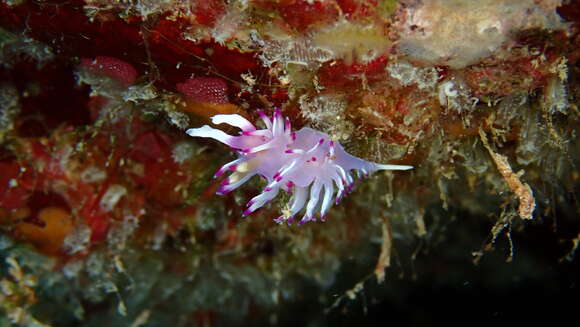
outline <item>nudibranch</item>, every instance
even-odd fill
[[[258,129],[247,119],[237,114],[223,114],[212,116],[212,122],[217,125],[224,123],[241,129],[240,136],[232,136],[218,129],[205,125],[199,128],[189,129],[185,132],[193,137],[211,138],[227,145],[238,153],[238,158],[226,164],[217,171],[214,177],[218,177],[228,171],[232,173],[222,181],[217,194],[224,195],[239,187],[255,175],[263,176],[268,183],[261,193],[250,200],[242,216],[249,215],[277,196],[281,189],[293,195],[288,206],[282,211],[282,215],[274,220],[278,223],[286,222],[292,224],[296,216],[306,205],[305,214],[298,223],[299,225],[316,220],[315,212],[319,212],[321,221],[325,221],[325,216],[332,204],[334,198],[336,205],[344,195],[352,190],[354,179],[350,172],[355,171],[360,178],[379,170],[411,170],[413,166],[380,164],[363,160],[347,153],[340,144],[331,139],[328,134],[306,127],[293,133],[289,119],[282,117],[280,110],[276,110],[271,118],[262,112],[258,112],[266,127],[265,129]]]

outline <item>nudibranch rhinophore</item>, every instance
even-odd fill
[[[309,128],[303,128],[296,132],[292,132],[289,119],[283,117],[277,109],[271,119],[263,113],[258,112],[266,127],[265,129],[258,129],[245,118],[236,114],[216,115],[211,118],[215,125],[224,123],[241,129],[240,136],[231,136],[222,131],[205,125],[200,128],[188,129],[186,133],[194,137],[212,138],[231,147],[238,152],[238,158],[226,164],[217,171],[214,177],[217,177],[228,171],[233,172],[222,182],[217,194],[226,194],[237,188],[255,175],[263,176],[268,183],[261,193],[249,201],[243,216],[249,215],[277,196],[281,189],[293,195],[289,205],[275,221],[279,223],[287,222],[292,225],[296,214],[306,206],[306,213],[298,223],[299,225],[316,220],[315,212],[320,212],[320,221],[325,221],[325,216],[332,204],[333,196],[337,204],[344,195],[352,190],[354,180],[350,172],[354,169],[360,178],[378,170],[411,170],[413,166],[380,164],[363,160],[347,153],[340,144],[332,140],[328,134]]]

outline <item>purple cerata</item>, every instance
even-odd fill
[[[320,221],[325,221],[325,216],[332,204],[333,198],[337,204],[342,197],[352,189],[354,182],[351,171],[355,170],[360,178],[379,170],[411,170],[413,166],[380,164],[363,160],[347,153],[340,144],[332,140],[328,134],[309,128],[303,128],[296,132],[292,132],[289,119],[283,117],[277,109],[271,119],[263,113],[259,113],[266,127],[265,129],[258,129],[245,118],[237,114],[223,114],[212,116],[213,124],[227,124],[241,129],[240,136],[232,136],[206,125],[199,128],[189,129],[185,132],[192,137],[212,138],[229,146],[238,153],[238,158],[226,164],[217,171],[214,177],[218,177],[228,171],[233,172],[222,181],[217,193],[222,195],[230,192],[246,182],[255,175],[263,176],[268,183],[261,193],[250,200],[242,216],[249,215],[277,196],[281,189],[293,195],[288,206],[282,211],[282,215],[274,220],[278,223],[286,222],[292,224],[296,215],[306,206],[305,215],[298,221],[299,225],[316,220],[315,212],[320,212]]]

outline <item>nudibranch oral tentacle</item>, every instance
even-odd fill
[[[229,146],[238,153],[238,158],[224,165],[216,172],[214,177],[218,177],[227,172],[232,173],[222,181],[217,193],[226,194],[239,187],[255,175],[263,176],[267,181],[267,185],[260,194],[250,200],[242,216],[248,216],[276,197],[281,189],[292,194],[289,205],[275,221],[279,223],[293,223],[297,214],[304,209],[305,214],[298,222],[299,226],[310,221],[316,221],[317,212],[321,221],[325,221],[326,215],[332,204],[333,196],[336,204],[354,187],[353,170],[359,179],[379,170],[408,170],[414,167],[405,165],[380,164],[363,160],[347,153],[340,144],[332,140],[330,136],[324,133],[307,127],[293,133],[289,118],[283,117],[280,111],[276,110],[271,118],[261,111],[257,112],[267,128],[259,129],[244,117],[236,114],[222,114],[211,117],[214,124],[226,124],[241,129],[240,135],[234,136],[206,125],[185,131],[189,135],[195,137],[211,138]]]

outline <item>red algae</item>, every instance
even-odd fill
[[[341,9],[348,19],[362,19],[368,17],[372,17],[375,13],[377,9],[378,4],[378,0],[336,0]]]
[[[285,0],[273,2],[260,0],[255,3],[257,7],[269,10],[273,10],[280,15],[285,23],[293,30],[301,33],[305,32],[312,28],[330,23],[339,17],[339,9],[334,1],[325,0],[319,1],[297,0]]]
[[[343,60],[339,60],[324,64],[320,69],[319,73],[321,83],[326,86],[339,88],[348,87],[355,87],[360,86],[362,80],[373,82],[384,78],[382,75],[385,71],[388,60],[386,56],[382,56],[367,63],[363,63],[355,62],[347,65]]]
[[[152,26],[144,30],[149,50],[160,61],[159,64],[163,64],[164,60],[172,63],[182,61],[187,64],[186,58],[193,63],[199,63],[197,57],[205,57],[205,52],[203,47],[194,42],[183,37],[183,30],[188,26],[188,22],[184,19],[177,19],[173,20],[166,18],[161,18]]]
[[[219,0],[206,0],[204,1],[198,1],[194,2],[193,8],[193,12],[196,22],[202,25],[207,26],[213,26],[218,18],[223,14],[225,9],[225,5],[223,1]]]

